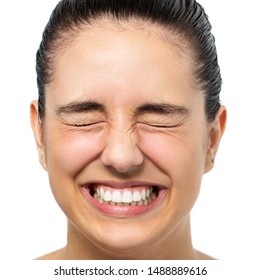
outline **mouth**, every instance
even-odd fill
[[[165,188],[149,184],[145,184],[131,183],[123,183],[125,184],[117,183],[103,183],[105,184],[96,183],[86,184],[82,186],[83,194],[94,207],[98,210],[102,212],[111,216],[133,216],[142,214],[151,210],[157,206],[160,202],[165,192]]]

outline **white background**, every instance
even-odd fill
[[[222,103],[228,107],[228,125],[217,156],[214,170],[204,177],[200,196],[192,213],[192,226],[194,247],[220,259],[229,260],[251,260],[259,257],[260,245],[260,205],[259,201],[260,193],[260,136],[259,129],[260,61],[259,1],[255,0],[217,0],[201,0],[200,3],[204,6],[213,26],[224,83],[221,95]],[[66,219],[54,200],[50,190],[47,175],[40,166],[29,120],[29,102],[37,97],[35,66],[35,54],[41,39],[41,33],[57,0],[20,0],[5,1],[1,0],[0,32],[0,180],[0,258],[28,260],[64,246],[66,241]]]

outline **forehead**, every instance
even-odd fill
[[[69,101],[74,98],[84,97],[86,94],[93,95],[97,98],[101,95],[102,98],[112,96],[118,98],[125,96],[133,96],[136,94],[145,98],[149,97],[154,98],[158,97],[167,99],[171,96],[176,98],[177,93],[193,93],[197,91],[193,76],[192,65],[188,50],[183,50],[179,45],[181,42],[170,43],[166,35],[157,28],[151,27],[147,28],[142,25],[120,25],[116,23],[102,22],[81,29],[72,40],[61,49],[56,52],[53,67],[54,78],[51,87],[46,91],[51,91],[55,93],[55,98],[63,99],[64,102]]]

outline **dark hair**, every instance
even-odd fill
[[[219,68],[214,37],[211,32],[211,25],[204,11],[203,7],[194,0],[62,0],[56,6],[43,33],[42,41],[38,50],[36,67],[39,98],[39,115],[41,119],[44,118],[45,110],[45,87],[50,84],[53,73],[52,65],[55,54],[58,48],[62,48],[68,38],[74,38],[68,35],[75,35],[81,26],[90,24],[102,17],[111,18],[118,21],[134,18],[153,23],[171,30],[173,34],[179,35],[186,39],[192,51],[196,80],[202,91],[205,95],[205,108],[207,119],[212,122],[220,106],[219,95],[221,88],[222,81]]]

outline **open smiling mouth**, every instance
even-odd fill
[[[88,199],[93,206],[102,212],[110,215],[123,216],[131,216],[135,215],[142,214],[156,207],[161,200],[165,190],[165,188],[155,186],[147,185],[142,185],[127,187],[114,187],[102,184],[88,184],[82,186],[84,196]]]

